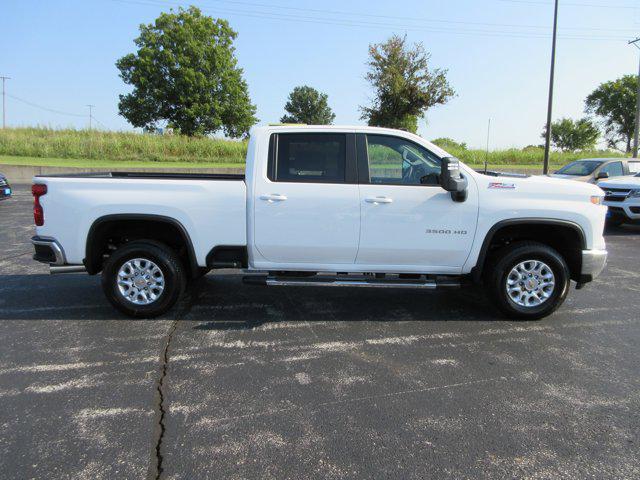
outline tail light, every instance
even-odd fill
[[[32,194],[34,197],[34,205],[33,210],[35,225],[38,226],[42,226],[44,223],[44,212],[42,207],[40,203],[40,197],[47,193],[47,186],[42,184],[33,184],[32,187]]]

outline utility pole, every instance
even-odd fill
[[[4,76],[0,76],[2,80],[2,109],[3,115],[2,128],[5,129],[6,127],[6,109],[5,88],[5,81],[10,79],[10,77]]]
[[[94,106],[96,105],[87,104],[89,105],[85,105],[89,108],[89,130],[93,129],[92,128],[92,108],[96,107]]]
[[[557,28],[558,6],[559,0],[555,0],[554,17],[553,30],[552,49],[550,77],[547,119],[545,141],[545,150],[544,157],[543,174],[548,174],[549,166],[549,159],[551,136],[552,110],[553,102],[554,77],[555,69],[556,44],[557,38]]]
[[[640,129],[640,66],[639,68],[637,94],[636,112],[635,121],[634,143],[633,150],[633,158],[638,158],[639,141]],[[628,42],[628,43],[633,45],[640,49],[639,42],[640,42],[640,38],[636,39]]]

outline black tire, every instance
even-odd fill
[[[520,242],[507,246],[492,256],[492,264],[488,265],[487,285],[490,298],[498,309],[508,318],[523,320],[535,320],[548,316],[560,307],[565,300],[570,286],[570,271],[564,258],[554,249],[546,245],[535,242]],[[512,270],[521,263],[529,260],[542,262],[552,270],[555,281],[552,293],[541,304],[528,306],[519,305],[507,292],[507,281]]]
[[[102,288],[109,302],[117,309],[128,316],[136,318],[152,318],[163,314],[173,307],[185,289],[186,281],[186,273],[180,258],[167,246],[159,242],[149,241],[135,241],[126,244],[114,251],[105,263],[102,273]],[[126,298],[120,291],[117,280],[119,270],[130,260],[138,258],[148,260],[156,264],[161,272],[164,280],[162,290],[156,299],[147,304],[136,304]]]
[[[198,268],[195,273],[191,279],[193,281],[199,280],[200,279],[206,276],[211,270],[210,268],[204,267],[198,267]]]
[[[609,227],[617,228],[621,226],[625,223],[625,218],[616,215],[606,219],[606,225]]]

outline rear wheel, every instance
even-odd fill
[[[102,285],[104,293],[111,304],[116,308],[127,315],[138,318],[153,318],[166,312],[175,304],[184,290],[186,281],[186,277],[183,265],[178,256],[167,246],[158,242],[146,241],[135,241],[118,248],[107,260],[102,273]]]
[[[509,318],[529,320],[539,319],[549,315],[559,308],[565,300],[569,290],[570,282],[570,272],[565,260],[557,251],[546,245],[534,242],[521,242],[506,247],[495,255],[495,263],[490,270],[487,278],[490,296],[497,308]]]

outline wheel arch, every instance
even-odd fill
[[[512,242],[528,240],[535,241],[551,246],[564,256],[569,266],[571,273],[571,278],[575,280],[579,278],[581,267],[581,251],[586,248],[586,237],[583,229],[576,223],[568,220],[535,218],[523,218],[521,219],[507,219],[496,223],[489,230],[483,241],[475,267],[471,270],[471,276],[474,282],[480,282],[491,254],[497,247],[507,245]]]
[[[190,276],[195,276],[198,269],[197,259],[191,238],[183,224],[174,218],[155,214],[111,214],[97,218],[92,224],[88,232],[86,242],[84,264],[89,274],[96,274],[102,269],[104,262],[105,248],[113,235],[120,235],[127,239],[123,244],[131,241],[144,239],[160,241],[169,245],[185,258],[185,265]],[[134,238],[126,238],[130,234]]]

